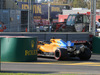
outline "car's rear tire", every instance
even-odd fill
[[[91,50],[88,48],[84,48],[84,50],[82,50],[80,54],[77,56],[81,59],[79,60],[89,60],[91,57]]]
[[[54,54],[56,60],[64,60],[68,58],[68,54],[66,49],[57,49]]]

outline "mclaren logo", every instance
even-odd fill
[[[31,47],[34,48],[34,40],[32,40],[31,43]]]

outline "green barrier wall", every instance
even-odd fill
[[[19,62],[20,60],[20,62],[35,61],[37,60],[37,38],[35,37],[20,37],[22,38],[18,37],[4,37],[0,38],[1,49],[0,47],[1,51],[1,61],[6,61],[13,62],[11,61],[15,62]]]
[[[93,53],[100,54],[100,37],[93,37]]]

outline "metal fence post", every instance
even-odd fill
[[[28,33],[30,30],[30,18],[31,6],[31,0],[28,0],[28,7],[29,5],[28,12]]]
[[[91,21],[89,30],[91,31],[92,28],[92,33],[95,37],[96,33],[96,0],[91,0]],[[91,28],[91,26],[92,26],[92,27]]]

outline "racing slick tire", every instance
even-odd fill
[[[66,49],[60,48],[56,50],[54,54],[55,59],[58,60],[64,60],[68,58],[68,54]]]
[[[80,59],[81,60],[89,60],[91,57],[91,50],[88,48],[83,48],[78,56]]]

